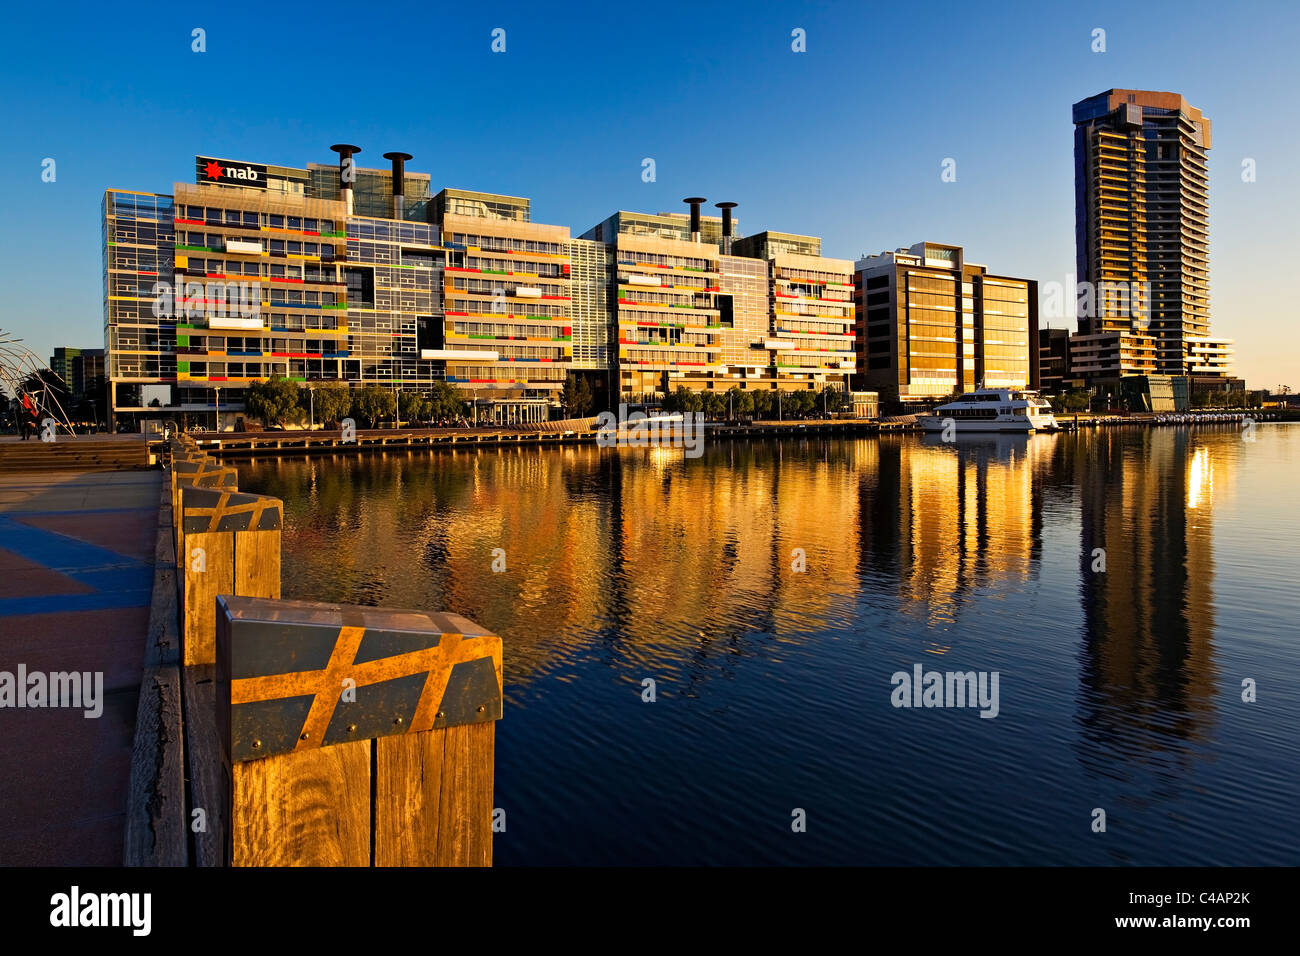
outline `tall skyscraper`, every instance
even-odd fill
[[[1079,332],[1072,340],[1073,371],[1095,381],[1133,375],[1226,375],[1230,370],[1231,342],[1209,338],[1208,178],[1207,154],[1211,146],[1211,122],[1177,93],[1113,89],[1074,103],[1077,272],[1083,286],[1078,309]]]

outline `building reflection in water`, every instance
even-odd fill
[[[1071,436],[987,436],[947,442],[913,436],[808,442],[713,442],[697,460],[672,449],[600,449],[589,446],[254,462],[241,466],[241,485],[285,500],[285,596],[309,599],[456,610],[507,637],[507,692],[521,694],[539,673],[564,680],[570,662],[593,655],[613,669],[677,676],[696,694],[703,682],[727,676],[737,657],[830,632],[856,633],[865,608],[916,632],[919,644],[934,630],[960,635],[964,607],[984,596],[1025,589],[1042,571],[1045,519],[1063,541],[1062,529],[1078,528],[1081,619],[1079,719],[1086,731],[1082,759],[1098,765],[1150,752],[1139,741],[1196,737],[1212,717],[1214,608],[1210,505],[1225,465],[1186,428],[1084,432]],[[1044,612],[1070,616],[1060,594],[1046,597]],[[1093,548],[1106,549],[1106,572],[1092,572]]]
[[[1217,672],[1214,661],[1213,539],[1210,509],[1216,477],[1235,459],[1215,452],[1215,445],[1188,428],[1159,428],[1131,434],[1102,431],[1080,435],[1065,464],[1078,488],[1081,535],[1079,579],[1085,629],[1080,657],[1079,721],[1084,731],[1078,742],[1081,761],[1103,774],[1126,762],[1154,765],[1162,780],[1174,786],[1189,754],[1188,743],[1205,739],[1212,727]],[[1104,549],[1105,572],[1094,571],[1095,549]]]

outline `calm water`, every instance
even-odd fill
[[[241,466],[241,486],[285,499],[284,596],[295,598],[456,611],[497,631],[505,643],[505,717],[498,725],[496,805],[506,810],[508,829],[494,841],[497,863],[1300,864],[1300,744],[1296,594],[1300,579],[1300,511],[1295,502],[1300,426],[1263,425],[1250,444],[1231,426],[972,439],[950,445],[920,437],[707,444],[702,459],[662,450],[524,449],[255,462]],[[928,670],[999,672],[999,716],[982,720],[975,709],[893,708],[891,675],[920,663]],[[1107,811],[1107,833],[1091,832],[1092,810]],[[643,678],[657,681],[657,702],[641,701]],[[490,571],[494,548],[506,550],[507,572]],[[1245,678],[1258,682],[1258,702],[1241,701]],[[806,810],[807,832],[791,832],[793,809]],[[1093,572],[1094,548],[1105,548],[1105,572]],[[792,571],[795,548],[806,554],[806,572]]]

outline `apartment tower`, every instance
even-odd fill
[[[1211,121],[1176,93],[1113,89],[1074,103],[1077,273],[1082,287],[1078,310],[1078,333],[1071,340],[1073,371],[1091,380],[1111,380],[1130,375],[1225,375],[1230,371],[1231,341],[1209,338],[1208,176],[1207,155],[1211,145]]]

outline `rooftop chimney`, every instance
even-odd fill
[[[722,252],[728,256],[731,252],[732,238],[733,232],[732,211],[738,204],[734,202],[719,202],[714,205],[722,210]]]
[[[690,228],[692,240],[698,242],[700,230],[700,206],[708,200],[702,197],[688,197],[682,201],[689,204],[691,209]]]
[[[405,199],[404,192],[404,162],[413,158],[411,154],[400,152],[387,152],[382,157],[391,160],[392,166],[393,218],[399,220],[404,218]]]
[[[355,176],[355,167],[349,163],[350,158],[361,151],[360,147],[347,144],[336,144],[329,147],[340,155],[340,198],[345,204],[347,217],[353,216],[353,202],[352,181]]]

